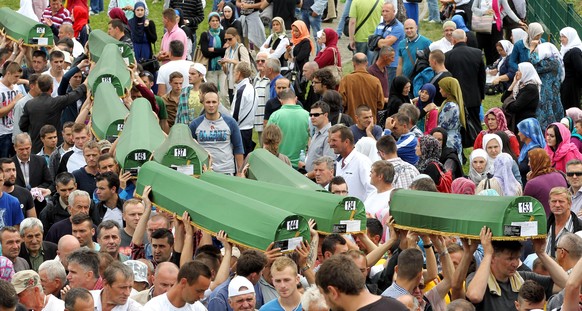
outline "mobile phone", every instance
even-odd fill
[[[137,177],[138,175],[139,170],[136,168],[132,168],[127,171],[129,171],[131,176]]]

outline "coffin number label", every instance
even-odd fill
[[[124,124],[118,124],[117,127],[117,131],[123,131]]]
[[[178,148],[174,149],[174,156],[177,157],[185,157],[187,156],[187,152],[186,148]]]
[[[37,27],[36,29],[36,33],[39,34],[44,34],[45,32],[45,28],[43,27]]]
[[[533,206],[532,202],[522,202],[518,203],[518,209],[519,213],[523,214],[526,213],[532,213],[533,211]]]
[[[102,82],[111,83],[111,77],[102,77]]]
[[[122,53],[123,55],[124,51],[124,47],[123,46],[119,46],[118,48],[121,54]]]
[[[356,210],[356,201],[350,200],[352,201],[346,201],[344,207],[346,212],[347,211],[352,211]]]
[[[293,231],[298,229],[299,227],[299,220],[290,220],[292,221],[287,221],[287,230],[289,231]]]
[[[135,153],[135,161],[145,161],[146,159],[146,153],[144,152],[137,152],[139,153]]]

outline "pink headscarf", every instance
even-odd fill
[[[453,180],[452,185],[452,193],[457,194],[471,195],[475,195],[476,187],[474,182],[469,179],[462,177],[460,177]]]
[[[0,279],[10,282],[11,281],[14,274],[14,270],[12,261],[7,258],[8,257],[0,256]]]
[[[573,159],[582,159],[582,155],[579,151],[576,145],[570,141],[571,135],[570,131],[562,123],[556,122],[548,126],[548,128],[553,125],[557,127],[559,131],[562,141],[554,150],[548,145],[544,148],[548,154],[551,160],[552,166],[558,170],[565,172],[567,162]],[[547,135],[547,128],[546,133]]]

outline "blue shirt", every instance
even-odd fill
[[[5,192],[1,194],[0,201],[0,228],[8,226],[14,226],[20,224],[24,218],[18,199],[13,196]]]
[[[230,278],[224,282],[214,289],[208,298],[208,305],[207,307],[208,311],[233,311],[228,302],[228,287],[232,279]],[[258,283],[254,286],[255,290],[255,297],[256,303],[255,308],[260,308],[263,303],[263,298],[262,293],[258,284]]]
[[[365,129],[363,130],[359,129],[355,123],[354,125],[350,126],[350,128],[354,136],[354,143],[357,143],[361,138],[366,137],[367,137],[367,134]],[[382,135],[382,131],[383,132],[381,127],[377,125],[373,125],[375,126],[372,129],[372,134],[376,140],[380,139]]]
[[[386,28],[387,24],[383,21],[377,26],[374,32],[375,35],[382,35],[383,39],[389,36],[393,36],[397,38],[395,42],[391,46],[396,50],[400,43],[405,37],[403,24],[395,18],[393,24],[387,27]],[[398,53],[395,53],[394,61],[387,67],[397,67],[398,63]]]
[[[262,311],[283,311],[285,310],[280,304],[278,300],[279,299],[274,299],[261,307],[259,310]],[[301,303],[292,311],[301,311],[302,309]]]
[[[407,38],[403,40],[399,43],[397,56],[403,57],[402,62],[402,75],[409,77],[412,72],[413,71],[417,56],[416,54],[418,50],[422,50],[430,46],[431,40],[419,34],[416,39],[410,40]],[[410,56],[408,55],[410,51]]]

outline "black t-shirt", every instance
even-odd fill
[[[408,309],[401,303],[395,299],[387,297],[382,297],[382,298],[373,303],[358,309],[358,311],[384,311],[388,310],[393,311],[407,311]]]
[[[432,82],[436,89],[436,93],[434,98],[433,101],[435,104],[436,105],[440,107],[444,100],[445,99],[441,94],[439,90],[439,87],[438,82],[444,78],[447,77],[452,77],[452,75],[450,72],[446,71],[447,72],[443,72],[434,82]]]
[[[273,16],[281,17],[284,21],[286,30],[291,30],[291,26],[295,20],[295,9],[300,2],[300,0],[276,0],[278,1],[270,0],[266,0],[273,5]]]
[[[271,98],[273,99],[269,99],[265,105],[264,116],[264,120],[269,120],[270,116],[276,111],[280,109],[282,105],[281,104],[280,100],[277,98]]]
[[[22,210],[23,215],[26,217],[26,212],[31,209],[34,208],[34,200],[32,196],[28,190],[27,189],[17,185],[14,185],[14,190],[10,193],[9,194],[17,198],[20,204],[20,206]]]

